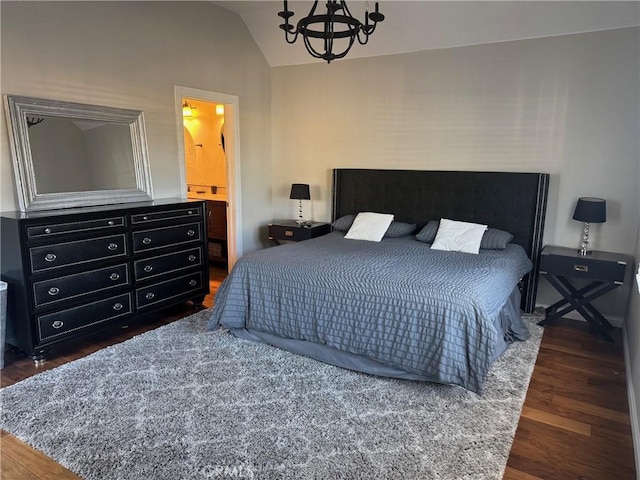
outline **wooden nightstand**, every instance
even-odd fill
[[[607,330],[613,327],[591,303],[595,299],[624,284],[627,267],[632,264],[632,258],[626,255],[599,251],[593,251],[585,256],[579,254],[578,249],[549,245],[544,247],[541,253],[540,273],[544,275],[551,285],[562,295],[564,299],[546,308],[546,318],[537,324],[544,325],[552,323],[573,310],[578,311],[589,323],[593,332],[600,335],[606,339],[613,341]],[[571,282],[579,279],[584,279],[588,282],[584,287],[578,288]]]
[[[276,245],[280,245],[280,241],[292,241],[297,242],[321,236],[330,233],[330,223],[312,222],[311,224],[301,226],[294,220],[284,220],[272,223],[268,225],[268,238],[273,241]]]

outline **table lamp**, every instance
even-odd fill
[[[291,188],[290,199],[296,199],[299,201],[297,225],[303,225],[306,223],[303,219],[302,200],[310,200],[310,190],[308,184],[304,184],[294,183]]]
[[[588,255],[589,231],[590,223],[604,223],[606,220],[606,202],[604,199],[591,197],[582,197],[578,199],[573,216],[574,220],[585,222],[582,239],[579,251],[580,255]]]

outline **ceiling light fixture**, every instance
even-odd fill
[[[284,0],[284,10],[277,14],[284,19],[284,23],[278,27],[285,31],[285,40],[290,44],[295,43],[300,34],[303,38],[306,49],[313,57],[322,59],[329,63],[333,60],[343,58],[349,51],[356,39],[363,45],[367,43],[370,35],[374,32],[378,22],[382,22],[386,18],[378,11],[378,2],[375,3],[375,11],[371,13],[365,10],[365,24],[352,16],[344,0],[328,0],[326,4],[326,14],[316,14],[318,0],[315,1],[307,17],[300,19],[295,28],[288,20],[295,14],[288,9],[288,1]],[[343,49],[338,53],[334,53],[334,42],[337,39]],[[318,49],[312,45],[312,39],[321,39],[316,42]]]

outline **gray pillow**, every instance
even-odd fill
[[[355,218],[355,215],[345,215],[335,220],[332,224],[333,229],[339,231],[347,232],[350,228]]]
[[[391,238],[395,238],[407,236],[413,234],[416,229],[416,224],[411,224],[403,222],[396,221],[392,221],[390,225],[384,235],[384,237]]]
[[[427,243],[433,243],[439,226],[439,221],[432,220],[428,222],[416,236],[416,239],[422,242]]]
[[[506,248],[508,244],[512,241],[514,237],[511,233],[501,230],[492,228],[488,228],[484,234],[481,240],[480,249],[485,249],[502,250]]]
[[[492,228],[488,228],[481,239],[480,249],[486,249],[501,250],[506,248],[509,243],[513,240],[513,236],[511,233],[501,230]],[[433,243],[439,226],[439,221],[432,220],[427,223],[420,232],[416,235],[416,239],[425,243]]]

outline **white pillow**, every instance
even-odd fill
[[[475,254],[479,254],[480,244],[483,236],[488,227],[487,225],[441,219],[437,233],[431,248],[437,250],[452,251],[456,251]]]
[[[360,212],[355,218],[344,238],[350,239],[380,242],[393,220],[394,215],[390,214],[384,214],[368,212]]]

